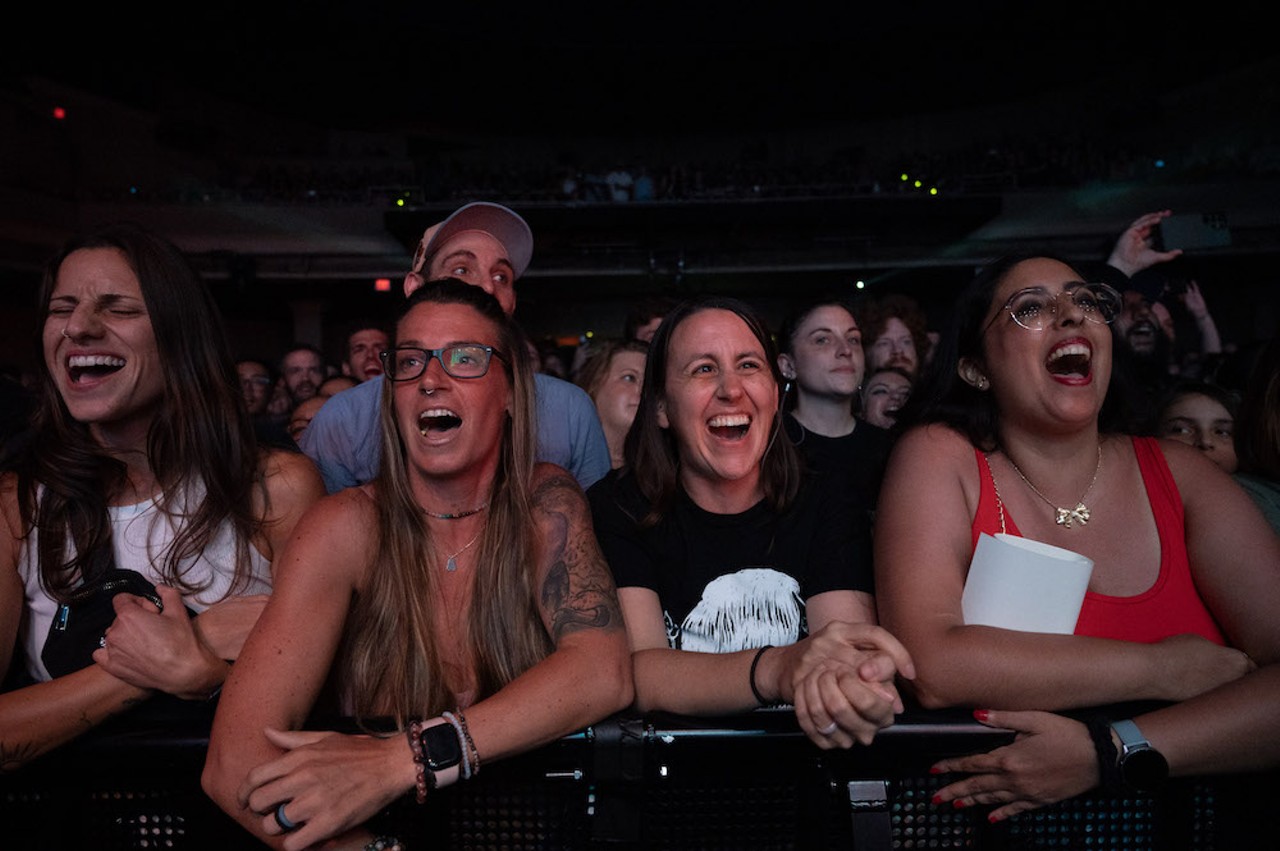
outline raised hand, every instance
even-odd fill
[[[1171,215],[1172,211],[1168,209],[1145,214],[1136,219],[1117,240],[1106,263],[1130,277],[1140,271],[1161,262],[1167,262],[1181,255],[1183,250],[1158,251],[1153,246],[1154,231],[1161,221]]]

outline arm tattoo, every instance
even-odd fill
[[[546,544],[552,563],[540,590],[540,605],[551,624],[551,638],[556,642],[569,633],[583,629],[617,630],[623,626],[615,588],[589,526],[581,523],[586,511],[585,501],[575,481],[566,476],[555,476],[540,484],[534,494],[534,503],[541,516],[541,525],[547,537]]]

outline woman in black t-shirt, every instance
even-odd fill
[[[793,703],[802,729],[822,748],[849,747],[855,740],[866,744],[903,709],[893,677],[915,675],[909,658],[898,641],[876,625],[867,523],[845,490],[820,474],[803,474],[795,449],[780,427],[778,368],[768,333],[751,308],[735,298],[712,298],[683,304],[666,317],[652,341],[640,404],[625,446],[626,465],[589,490],[597,536],[614,573],[633,653],[638,709],[697,715],[730,714],[773,703]]]

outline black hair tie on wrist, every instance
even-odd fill
[[[759,706],[764,707],[772,704],[765,699],[758,688],[756,681],[756,673],[758,665],[763,655],[768,649],[772,649],[774,645],[766,645],[758,649],[754,657],[750,667],[749,676],[749,682],[752,693],[758,702]]]

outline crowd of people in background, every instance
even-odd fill
[[[1120,791],[1135,722],[1175,774],[1270,769],[1280,764],[1274,714],[1280,653],[1280,340],[1224,341],[1212,317],[1212,286],[1151,238],[1170,210],[1140,214],[1097,262],[1073,264],[1042,254],[1002,258],[982,270],[946,316],[930,317],[905,293],[798,300],[776,326],[745,300],[729,296],[647,299],[628,307],[618,336],[595,339],[554,360],[518,326],[518,283],[533,258],[534,236],[522,216],[500,204],[473,201],[425,230],[405,277],[397,316],[347,322],[340,363],[303,341],[279,353],[235,351],[201,282],[169,242],[149,232],[113,227],[71,242],[49,263],[42,294],[43,351],[38,385],[5,430],[0,485],[0,662],[9,673],[0,702],[0,751],[23,764],[141,703],[168,698],[208,707],[214,728],[203,786],[225,811],[266,842],[294,832],[311,844],[337,836],[388,849],[373,820],[394,799],[428,796],[504,759],[628,708],[721,716],[783,703],[818,748],[867,745],[913,700],[926,707],[967,706],[980,721],[1020,732],[1007,748],[938,762],[948,779],[935,804],[990,807],[995,821],[1099,787]],[[960,608],[966,573],[982,535],[1021,534],[1090,556],[1097,567],[1074,634],[1048,636],[967,624]],[[139,576],[104,621],[64,650],[60,629],[80,592],[121,567]],[[1153,698],[1170,705],[1125,719],[1114,733],[1083,708]],[[321,704],[334,717],[355,717],[361,736],[303,726]],[[635,198],[637,174],[605,185]]]
[[[363,151],[292,150],[251,153],[234,165],[229,162],[210,180],[167,190],[157,187],[119,187],[133,196],[181,203],[238,202],[304,204],[374,204],[490,198],[507,203],[604,204],[756,199],[843,197],[937,191],[951,196],[1078,186],[1104,182],[1183,183],[1268,177],[1280,170],[1274,140],[1239,140],[1216,147],[1178,145],[1168,136],[1139,141],[1066,132],[1028,136],[1012,132],[950,144],[943,141],[905,153],[901,145],[875,146],[851,134],[847,145],[832,147],[828,133],[823,150],[774,150],[756,141],[742,143],[741,155],[729,158],[667,155],[564,153],[527,162],[485,149],[478,159],[433,157],[427,164],[391,152],[390,145]]]

